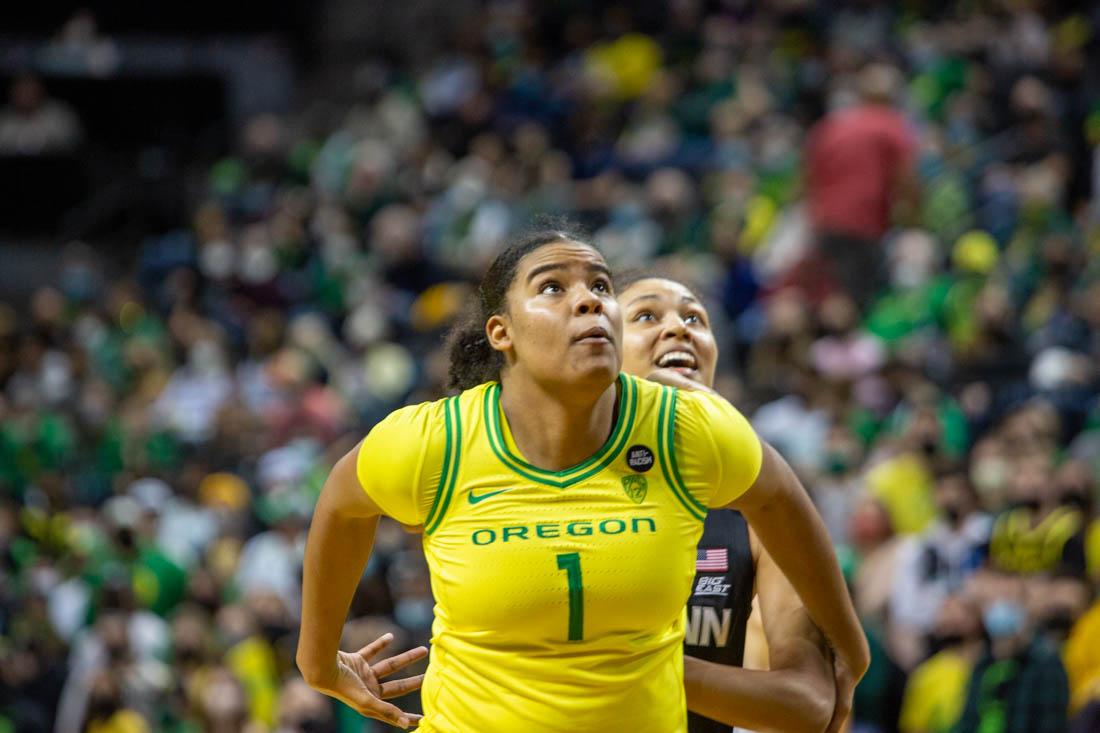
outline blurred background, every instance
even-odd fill
[[[1100,731],[1100,529],[1096,512],[1100,471],[1100,167],[1100,6],[1059,1],[567,0],[319,0],[262,4],[118,1],[97,8],[48,0],[0,6],[0,732],[376,731],[381,727],[309,690],[294,671],[302,548],[312,506],[329,467],[390,409],[445,394],[442,336],[472,294],[471,284],[510,237],[540,214],[567,215],[587,229],[615,267],[654,263],[696,284],[708,300],[724,355],[718,386],[797,469],[828,525],[872,645],[873,666],[857,692],[854,731],[868,733]],[[419,539],[385,522],[353,606],[344,649],[394,631],[397,651],[429,639],[433,604]]]

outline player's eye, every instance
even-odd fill
[[[635,322],[653,322],[657,321],[656,315],[646,309],[635,314],[632,320]]]
[[[684,319],[685,323],[692,324],[697,324],[702,322],[701,317],[697,314],[692,313],[687,315]]]
[[[538,292],[541,294],[556,294],[562,292],[562,289],[559,283],[555,281],[547,281],[540,286]]]
[[[611,293],[611,283],[605,278],[598,278],[593,284],[593,290],[603,293]]]

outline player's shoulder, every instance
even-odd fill
[[[671,411],[676,390],[671,387],[643,378],[623,373],[620,376],[625,394],[623,398],[636,403],[641,414],[646,414],[651,411],[656,415],[659,409],[662,414],[667,414]]]
[[[721,396],[708,391],[677,388],[634,376],[623,374],[624,385],[636,398],[639,414],[650,413],[664,424],[673,421],[678,432],[707,431],[734,422],[739,424],[744,422],[744,418],[733,405]]]
[[[763,461],[763,447],[749,421],[724,397],[710,392],[679,390],[677,394],[675,436],[675,445],[683,473],[688,482],[717,483],[721,490],[710,497],[709,506],[725,506],[745,492],[757,478]]]
[[[638,394],[639,398],[651,399],[655,397],[659,398],[665,387],[659,383],[623,372],[620,375],[624,385]]]
[[[433,400],[411,404],[394,410],[375,426],[374,430],[382,429],[393,430],[422,428],[432,425],[444,426],[448,421],[454,422],[475,414],[479,411],[484,397],[495,383],[489,382],[463,391],[457,394]]]
[[[745,419],[734,405],[720,395],[708,391],[677,389],[675,395],[677,425],[689,429],[695,428],[703,430],[726,424],[731,420],[739,423]]]
[[[371,434],[387,432],[400,432],[410,430],[422,430],[445,418],[447,398],[437,400],[415,403],[398,408],[392,411],[371,430]]]

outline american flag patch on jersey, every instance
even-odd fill
[[[714,572],[719,571],[724,572],[728,570],[728,548],[715,548],[709,549],[697,548],[696,569],[697,572]]]

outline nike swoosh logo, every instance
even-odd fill
[[[474,495],[476,494],[472,491],[466,495],[471,506],[487,499],[502,493],[513,490],[509,488],[493,491],[479,495]]]

